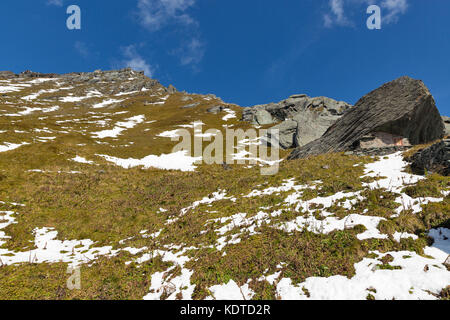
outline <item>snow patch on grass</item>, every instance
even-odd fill
[[[186,151],[180,151],[173,153],[169,154],[155,155],[150,155],[141,159],[135,159],[131,158],[127,159],[123,159],[106,155],[97,155],[102,157],[106,160],[124,168],[129,169],[127,168],[137,167],[141,166],[147,169],[151,167],[160,169],[169,170],[194,171],[196,167],[193,165],[197,161],[202,159],[200,158],[195,158],[188,155]]]

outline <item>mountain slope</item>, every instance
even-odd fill
[[[449,259],[450,179],[437,175],[419,176],[408,173],[408,165],[399,153],[384,157],[359,157],[339,153],[281,162],[277,175],[262,176],[259,165],[195,163],[195,157],[172,152],[180,129],[187,129],[194,136],[205,136],[205,129],[250,128],[252,124],[242,121],[242,107],[225,103],[216,97],[178,92],[131,70],[57,76],[28,73],[0,81],[0,298],[5,299],[364,299],[433,299],[449,297],[445,290],[450,283]],[[70,290],[67,286],[67,267],[80,267],[81,290]],[[233,159],[243,158],[239,150],[233,150]],[[252,144],[248,139],[239,141],[241,145]]]

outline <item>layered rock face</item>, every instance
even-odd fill
[[[415,154],[408,160],[412,162],[411,167],[414,173],[423,175],[426,171],[431,172],[438,173],[446,176],[450,176],[450,139],[446,139],[427,148]]]
[[[391,148],[396,146],[400,147],[425,143],[439,139],[444,136],[444,124],[431,94],[422,81],[412,79],[408,77],[402,77],[384,85],[368,94],[359,100],[354,108],[350,109],[346,114],[331,126],[321,138],[295,150],[290,154],[289,159],[293,159],[332,152],[338,152],[368,148]]]
[[[271,128],[279,130],[279,147],[286,149],[293,148],[304,145],[318,138],[349,109],[352,106],[342,101],[338,101],[325,97],[321,97],[311,98],[304,94],[292,96],[288,99],[275,104],[260,105],[249,108],[244,108],[243,113],[242,120],[250,122],[255,125],[265,125],[278,124]]]

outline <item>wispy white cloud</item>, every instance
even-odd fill
[[[326,27],[330,27],[334,25],[345,26],[351,24],[345,14],[344,7],[344,0],[330,0],[329,5],[331,12],[324,14],[324,23]]]
[[[87,58],[90,56],[90,51],[86,43],[80,41],[76,41],[74,45],[75,50],[79,53],[82,57]]]
[[[180,58],[180,63],[183,65],[196,65],[202,61],[205,51],[205,47],[202,41],[196,38],[193,38],[183,46],[181,48],[178,53],[178,54]]]
[[[158,30],[164,26],[170,24],[177,23],[185,25],[189,25],[196,24],[196,22],[186,11],[195,4],[195,0],[138,0],[138,5],[137,3],[139,21],[143,26],[153,31]]]
[[[131,45],[122,48],[122,52],[124,59],[121,64],[122,66],[131,68],[138,71],[144,71],[145,75],[149,77],[153,77],[154,72],[154,68],[138,53],[136,45]]]
[[[47,5],[53,5],[61,7],[63,6],[63,0],[47,0]]]
[[[406,0],[385,0],[381,2],[381,7],[387,10],[387,14],[384,15],[384,22],[389,24],[390,23],[394,23],[398,21],[400,15],[405,14],[408,8],[408,1]]]
[[[173,27],[178,28],[182,28],[183,34],[183,40],[173,46],[178,49],[173,50],[169,50],[169,52],[179,58],[179,61],[182,66],[191,66],[193,69],[198,70],[198,66],[201,62],[205,54],[206,44],[201,38],[200,33],[200,25],[189,11],[195,5],[197,0],[137,0],[137,10],[136,14],[138,21],[144,28],[150,32],[157,32],[164,28]]]
[[[351,16],[355,14],[355,9],[358,9],[362,6],[366,5],[366,6],[374,4],[379,5],[382,9],[382,20],[383,24],[388,24],[397,22],[399,18],[402,14],[405,14],[409,6],[408,4],[408,0],[328,0],[327,12],[323,14],[324,27],[341,26],[354,26]],[[362,10],[357,12],[363,12]]]

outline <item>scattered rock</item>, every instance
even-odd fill
[[[382,147],[378,148],[374,147],[375,148],[358,149],[353,151],[349,151],[345,152],[345,155],[366,156],[385,156],[390,155],[394,153],[402,151],[406,151],[410,149],[410,147],[404,146],[392,146],[390,147]]]
[[[450,176],[450,139],[446,139],[429,147],[418,152],[408,159],[411,163],[411,168],[414,173],[422,175],[428,172],[438,173],[446,176]]]
[[[27,71],[21,72],[18,76],[21,78],[54,78],[59,77],[59,75],[54,73],[47,74],[43,73],[35,72],[29,70],[25,70]]]
[[[193,98],[189,96],[186,95],[182,97],[181,100],[183,102],[185,102],[193,100]]]
[[[191,103],[193,104],[189,104],[181,107],[183,109],[194,108],[198,106],[199,105],[201,104],[199,103]]]
[[[422,81],[412,79],[408,77],[402,77],[380,87],[360,99],[355,106],[329,128],[321,138],[293,151],[288,158],[293,159],[333,152],[350,151],[367,148],[405,147],[412,145],[427,143],[442,138],[444,134],[444,125],[431,94]]]
[[[86,83],[90,85],[100,83],[106,83],[108,84],[102,87],[102,93],[114,95],[115,94],[147,90],[156,91],[158,90],[168,92],[169,89],[163,86],[156,80],[146,77],[142,71],[136,71],[129,68],[124,68],[126,69],[106,71],[96,70],[95,72],[85,73],[87,72],[79,73],[72,73],[61,75],[59,77],[70,84],[74,85]]]
[[[170,94],[173,94],[177,92],[177,90],[174,86],[170,84],[167,88],[167,92]]]
[[[218,106],[214,106],[207,109],[207,111],[208,113],[217,114],[223,111],[224,110],[229,108],[228,106],[216,105]]]

